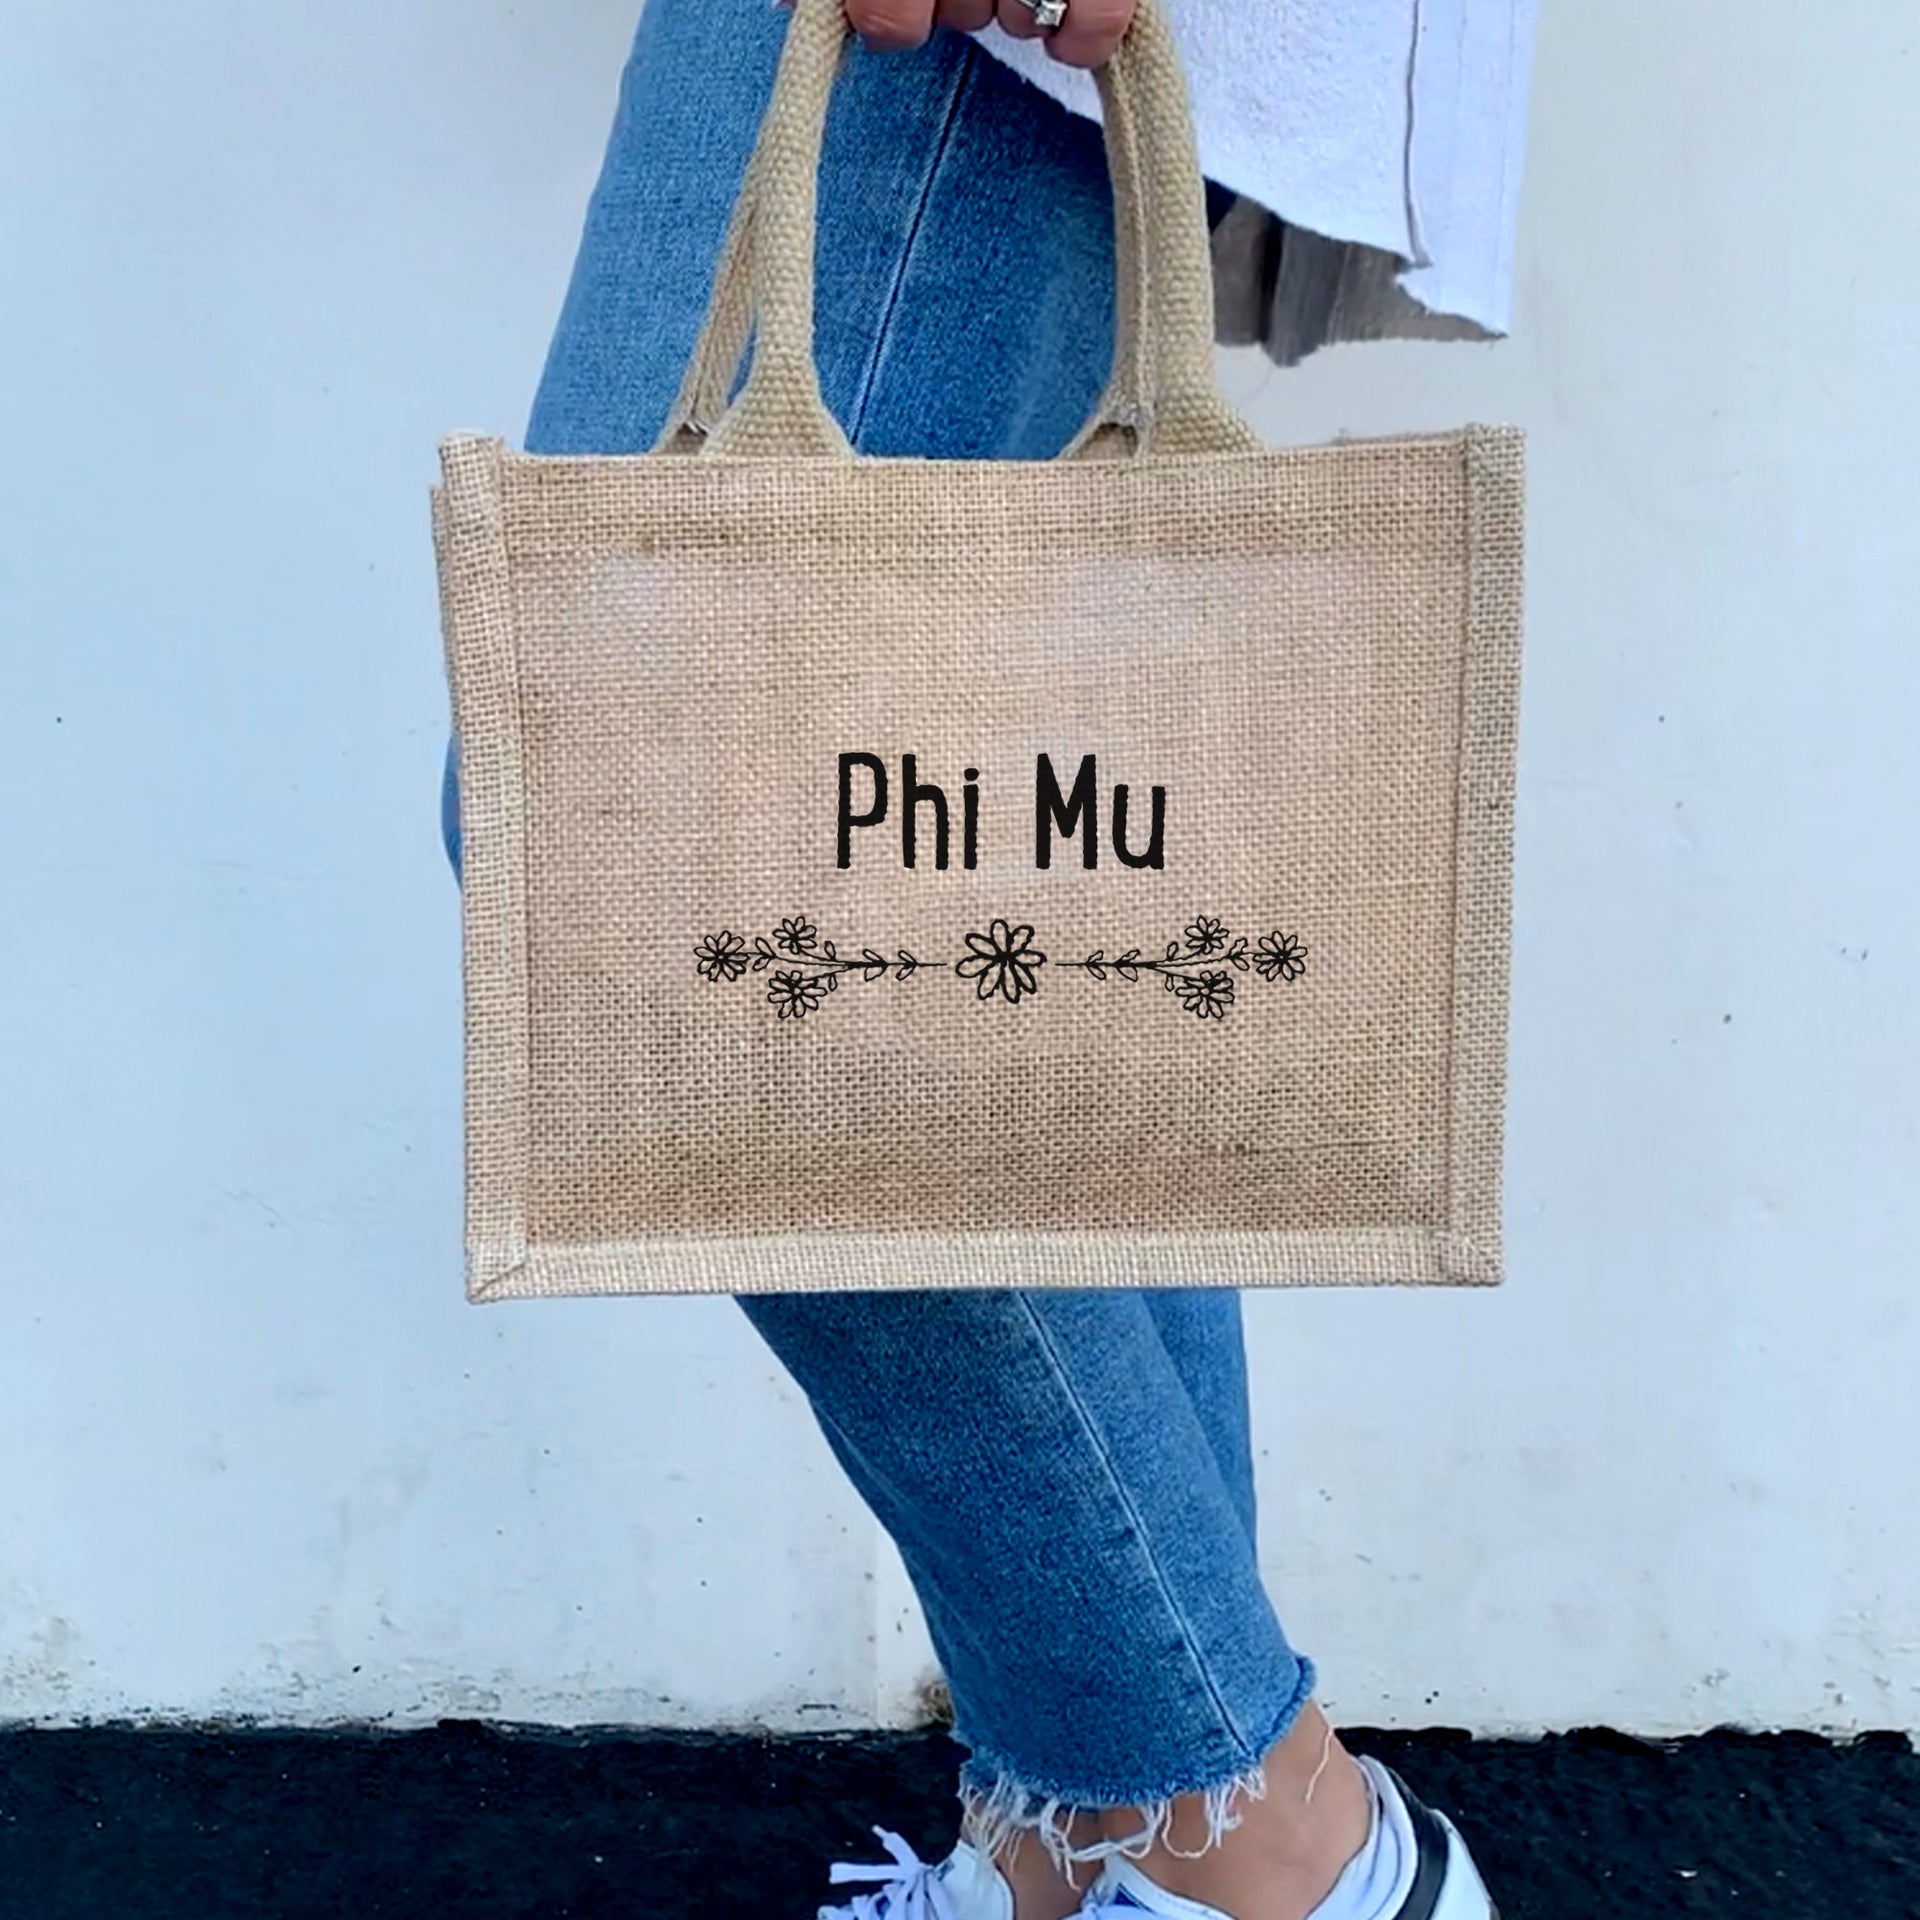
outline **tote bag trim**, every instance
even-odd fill
[[[989,1286],[1132,1287],[1141,1285],[1232,1286],[1383,1284],[1489,1284],[1499,1277],[1487,1264],[1487,1250],[1444,1228],[1397,1228],[1252,1232],[1171,1231],[781,1232],[758,1235],[658,1238],[535,1247],[516,1266],[484,1272],[470,1262],[469,1300],[479,1305],[507,1299],[638,1292],[633,1276],[644,1273],[648,1292],[695,1293],[949,1289]]]
[[[1498,1281],[1502,1264],[1501,1194],[1504,1141],[1517,711],[1523,615],[1524,436],[1517,429],[1474,426],[1462,433],[1469,561],[1460,718],[1460,758],[1455,817],[1455,936],[1448,1209],[1461,1281]]]
[[[483,1120],[466,1128],[466,1226],[469,1298],[480,1299],[506,1287],[528,1266],[528,1239],[524,1205],[531,1172],[529,1125],[530,1030],[525,815],[519,663],[505,531],[506,447],[499,439],[456,435],[442,444],[442,484],[433,494],[433,518],[460,763],[461,806],[469,827],[463,837],[462,886],[466,1003],[465,1098],[467,1113]]]
[[[454,435],[442,443],[443,479],[432,500],[468,832],[463,897],[467,953],[467,1298],[477,1304],[519,1297],[649,1291],[713,1292],[1019,1285],[1139,1285],[1145,1272],[1168,1284],[1497,1283],[1502,1277],[1501,1191],[1517,677],[1522,611],[1523,433],[1514,427],[1480,426],[1407,440],[1452,442],[1463,461],[1469,557],[1460,701],[1461,755],[1455,798],[1454,1003],[1450,1026],[1451,1096],[1444,1222],[1365,1228],[1160,1233],[1112,1230],[806,1233],[684,1236],[530,1247],[524,1206],[531,1176],[526,825],[517,644],[505,526],[509,467],[553,467],[553,458],[510,454],[498,438]]]

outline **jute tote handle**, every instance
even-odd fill
[[[820,150],[831,87],[849,32],[840,0],[797,0],[769,106],[730,221],[702,334],[656,449],[847,457],[852,450],[821,398],[812,350],[814,231]],[[1114,194],[1117,298],[1113,369],[1099,404],[1061,457],[1244,450],[1263,443],[1219,393],[1213,377],[1212,281],[1204,198],[1179,60],[1156,0],[1144,0],[1115,59],[1097,72]],[[756,316],[753,364],[738,400],[728,410],[726,392]]]
[[[1060,457],[1068,458],[1130,452],[1139,444],[1154,385],[1141,308],[1144,242],[1138,126],[1127,84],[1104,65],[1095,74],[1103,101],[1103,128],[1113,190],[1116,263],[1116,295],[1111,375],[1099,404]],[[752,219],[757,190],[750,165],[737,198],[714,273],[708,313],[680,389],[654,450],[697,451],[725,412],[747,343],[752,319]]]

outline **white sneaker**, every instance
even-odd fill
[[[851,1905],[819,1908],[817,1920],[1014,1920],[1014,1900],[1011,1887],[988,1857],[963,1840],[941,1864],[924,1863],[900,1836],[877,1826],[874,1830],[893,1859],[891,1865],[834,1864],[829,1878],[836,1884],[868,1881],[875,1890],[855,1897]]]
[[[1406,1812],[1414,1842],[1412,1862],[1402,1871],[1394,1900],[1384,1913],[1353,1916],[1353,1920],[1500,1920],[1462,1836],[1449,1819],[1420,1803],[1394,1771],[1370,1757],[1356,1756],[1382,1798],[1393,1794]],[[1131,1862],[1117,1856],[1108,1861],[1080,1913],[1079,1920],[1161,1920],[1232,1920],[1215,1908],[1167,1892]],[[1318,1911],[1333,1914],[1332,1894]],[[1349,1920],[1343,1907],[1338,1920]]]

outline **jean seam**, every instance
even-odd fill
[[[858,447],[892,334],[892,329],[937,179],[942,171],[956,128],[961,101],[974,72],[977,50],[967,41],[957,66],[938,135],[933,143],[890,283],[887,287],[867,364],[850,410],[849,440]]]
[[[1197,1641],[1191,1622],[1178,1602],[1137,1507],[1078,1388],[1068,1372],[1057,1347],[1024,1290],[1015,1291],[1034,1336],[1097,1457],[1156,1584],[1164,1604],[1177,1629],[1219,1719],[1243,1754],[1252,1755],[1246,1734],[1221,1693]]]

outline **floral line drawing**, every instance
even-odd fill
[[[1234,936],[1222,920],[1201,914],[1184,929],[1184,939],[1169,940],[1160,956],[1148,958],[1135,946],[1110,958],[1099,948],[1082,960],[1058,963],[1082,969],[1092,980],[1104,983],[1111,977],[1132,985],[1144,974],[1159,974],[1165,990],[1176,995],[1184,1009],[1202,1020],[1222,1020],[1238,996],[1233,972],[1256,974],[1261,980],[1294,982],[1304,975],[1307,948],[1296,936],[1275,930],[1264,935],[1250,948],[1247,934]]]
[[[1039,967],[1045,965],[1047,956],[1033,947],[1033,926],[1010,927],[1006,920],[996,918],[986,933],[972,932],[965,937],[970,954],[955,963],[956,975],[974,980],[978,999],[990,999],[996,992],[1011,1003],[1037,990]]]
[[[1052,959],[1035,945],[1036,928],[1000,917],[964,936],[964,952],[951,961],[928,962],[900,946],[891,957],[868,945],[846,954],[803,912],[782,919],[768,935],[747,935],[727,928],[705,936],[692,951],[697,974],[713,984],[730,985],[752,974],[766,974],[765,999],[780,1020],[801,1020],[818,1010],[845,979],[903,984],[928,965],[973,984],[976,1000],[1016,1004],[1039,991],[1041,972],[1047,965],[1077,971],[1093,982],[1133,984],[1156,974],[1181,1008],[1203,1022],[1223,1020],[1240,995],[1236,974],[1253,976],[1266,983],[1298,981],[1304,974],[1308,949],[1297,936],[1274,929],[1253,941],[1245,933],[1235,935],[1221,918],[1200,914],[1151,958],[1135,945],[1110,957],[1102,947],[1077,960]]]

